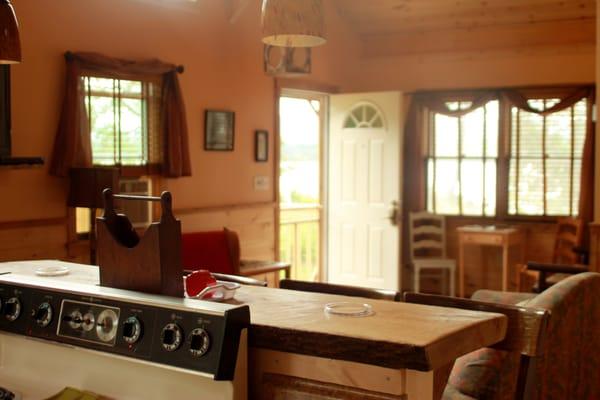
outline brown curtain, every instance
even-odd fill
[[[163,82],[161,113],[163,127],[165,148],[163,168],[163,174],[168,177],[191,176],[191,166],[188,141],[185,108],[176,71],[172,70],[165,74]]]
[[[52,155],[50,167],[50,173],[55,176],[66,177],[71,167],[92,167],[91,137],[90,136],[88,119],[85,107],[85,99],[80,67],[77,63],[67,61],[65,94],[60,118]]]
[[[584,222],[584,230],[581,236],[581,241],[580,246],[585,249],[590,250],[590,237],[589,224],[594,221],[594,204],[595,166],[595,123],[593,120],[593,106],[595,102],[595,90],[591,89],[588,94],[587,123],[586,137],[583,150],[580,186],[579,217]]]
[[[185,110],[183,99],[178,81],[177,72],[182,71],[180,67],[157,60],[133,61],[109,57],[100,54],[83,52],[75,53],[68,52],[65,56],[67,64],[66,92],[54,147],[50,169],[52,175],[66,177],[71,167],[84,167],[92,165],[91,141],[85,108],[81,77],[83,73],[122,79],[146,79],[162,77],[163,85],[163,92],[161,108],[162,132],[164,151],[162,174],[169,177],[191,176],[191,171]]]

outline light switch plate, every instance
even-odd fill
[[[269,177],[265,176],[255,176],[254,179],[254,190],[257,191],[268,191],[269,189]]]

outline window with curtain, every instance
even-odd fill
[[[417,115],[420,122],[411,126],[424,142],[424,171],[411,172],[410,182],[421,174],[421,181],[426,182],[422,203],[428,211],[445,215],[540,217],[574,216],[579,214],[584,148],[588,132],[591,128],[591,111],[594,88],[538,89],[534,91],[500,90],[485,92],[477,103],[466,100],[474,94],[460,94],[453,97],[446,94],[423,94],[415,100],[420,113],[409,116],[414,122]],[[412,207],[418,209],[418,200]]]
[[[159,157],[159,148],[158,143],[160,136],[160,98],[161,88],[160,83],[147,81],[114,79],[91,76],[82,76],[85,95],[85,102],[91,138],[92,159],[94,165],[105,166],[145,166],[157,162]]]
[[[496,212],[496,185],[499,127],[499,102],[494,100],[462,116],[449,116],[431,111],[428,112],[427,191],[428,210],[435,213],[453,215],[494,216]],[[466,110],[471,107],[472,103],[465,101],[445,102],[449,111]]]
[[[508,210],[510,215],[560,216],[569,215],[576,215],[578,210],[583,148],[586,134],[587,118],[587,99],[583,99],[564,110],[547,115],[541,115],[525,111],[515,107],[511,108],[510,162],[509,187],[509,205]],[[553,98],[528,99],[529,106],[540,111],[546,110],[556,104],[561,100]]]

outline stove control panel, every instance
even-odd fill
[[[233,380],[241,331],[250,326],[248,306],[211,309],[211,304],[196,301],[186,302],[181,301],[177,307],[166,306],[168,298],[157,296],[155,302],[144,301],[139,303],[135,301],[135,293],[115,290],[116,296],[101,296],[27,285],[19,285],[0,282],[0,331],[63,343],[75,346],[201,372],[212,375],[217,380]],[[200,304],[206,304],[206,310],[199,308]]]

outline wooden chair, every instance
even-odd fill
[[[413,270],[413,291],[420,292],[421,271],[428,269],[439,269],[446,270],[449,280],[449,285],[445,285],[448,289],[448,295],[455,296],[455,280],[456,260],[446,258],[446,232],[445,217],[427,212],[413,212],[409,214],[409,242],[410,260]]]
[[[508,319],[507,330],[504,340],[496,344],[490,349],[483,349],[470,354],[459,359],[452,370],[450,383],[453,379],[469,387],[465,389],[448,384],[444,392],[443,399],[472,399],[479,398],[478,389],[472,389],[481,385],[486,393],[485,398],[505,398],[524,399],[528,374],[530,369],[530,361],[543,355],[543,341],[550,315],[546,310],[478,301],[451,297],[413,293],[405,293],[404,300],[408,303],[499,313],[506,315]],[[489,380],[499,387],[489,388],[489,382],[473,382],[472,380],[482,377],[488,379],[505,371],[511,371],[507,376],[500,376]],[[497,369],[497,362],[508,364],[508,368]],[[471,359],[475,370],[468,370]],[[499,357],[490,357],[490,355],[499,355]],[[489,394],[494,391],[493,397]]]
[[[183,233],[181,237],[182,261],[184,268],[189,270],[206,269],[214,273],[252,277],[259,281],[268,281],[273,286],[278,286],[279,278],[281,271],[288,278],[290,273],[290,264],[285,262],[244,260],[240,259],[240,248],[239,237],[235,231],[225,229],[214,231],[192,232]]]
[[[356,297],[360,297],[380,300],[401,301],[401,294],[393,290],[379,289],[374,289],[361,287],[324,283],[300,281],[288,279],[284,279],[280,281],[280,288],[284,289],[301,291],[340,295]]]
[[[519,275],[519,287],[520,291],[527,291],[542,292],[550,286],[563,279],[570,274],[575,274],[589,271],[588,267],[582,263],[587,263],[585,252],[578,247],[583,231],[583,225],[581,220],[577,218],[566,217],[557,219],[557,230],[551,263],[528,262]],[[533,284],[537,278],[537,285]]]

